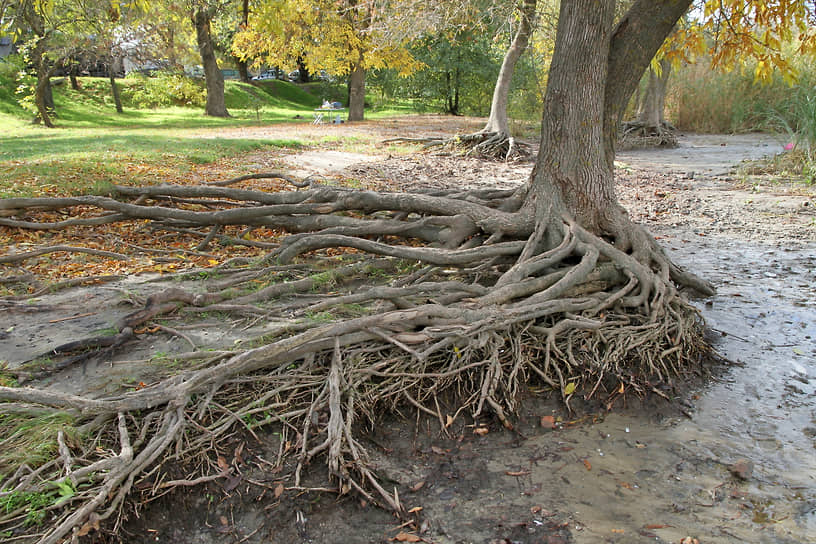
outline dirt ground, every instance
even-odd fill
[[[412,513],[408,523],[356,497],[286,488],[286,470],[270,471],[281,446],[279,436],[271,432],[254,437],[239,435],[213,446],[213,454],[236,460],[234,476],[159,497],[137,511],[127,510],[122,542],[224,543],[316,543],[423,542],[443,544],[486,543],[677,543],[690,536],[702,543],[804,543],[816,541],[816,194],[812,187],[741,175],[738,161],[780,151],[785,143],[765,135],[739,136],[683,136],[678,150],[639,150],[619,154],[617,172],[620,198],[635,219],[648,224],[677,262],[716,283],[718,295],[695,301],[707,320],[718,351],[734,363],[714,370],[707,380],[692,375],[676,401],[629,398],[612,406],[585,405],[569,413],[543,390],[526,391],[513,433],[494,421],[458,414],[447,428],[409,413],[385,417],[370,433],[367,445],[377,472]],[[322,145],[294,156],[250,157],[260,167],[289,165],[301,175],[334,176],[404,189],[445,185],[510,186],[523,182],[532,168],[530,163],[499,164],[461,157],[400,154],[384,145],[373,154]],[[0,335],[0,351],[12,366],[42,352],[43,346],[101,329],[131,309],[122,300],[150,288],[149,278],[134,278],[118,285],[72,290],[0,311]],[[480,120],[423,116],[351,126],[297,127],[298,135],[325,142],[326,135],[377,138],[449,134],[478,128]],[[131,363],[147,354],[132,353],[104,362],[73,369],[51,379],[51,387],[62,390],[106,390],[138,382],[149,369]],[[249,330],[228,330],[213,319],[211,326],[185,332],[201,347],[222,348],[263,331],[264,324]],[[179,337],[157,335],[151,351],[173,354],[190,348]],[[265,129],[239,129],[235,136],[251,130],[266,138],[292,136],[293,127],[278,126]],[[48,326],[46,322],[76,315],[77,301],[106,311]],[[306,485],[324,487],[324,468],[316,463]]]

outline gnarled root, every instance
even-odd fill
[[[208,229],[214,225],[239,224],[282,227],[295,234],[280,241],[266,259],[221,267],[224,277],[203,292],[176,287],[159,292],[120,324],[123,329],[148,321],[162,312],[211,311],[283,323],[251,349],[197,354],[201,363],[155,384],[102,398],[65,394],[33,387],[0,387],[0,412],[24,419],[60,412],[80,431],[71,442],[60,437],[57,455],[39,466],[5,466],[0,498],[54,496],[42,535],[24,526],[26,503],[0,514],[0,530],[47,544],[96,529],[103,520],[114,518],[134,484],[158,490],[224,477],[238,468],[221,466],[197,479],[163,481],[163,468],[167,462],[204,459],[198,466],[216,466],[208,447],[237,428],[253,434],[260,425],[277,425],[295,447],[280,452],[279,467],[290,457],[297,463],[290,480],[298,487],[302,471],[317,457],[325,458],[329,476],[340,493],[354,490],[396,511],[402,511],[397,492],[383,488],[369,466],[360,430],[385,410],[407,405],[442,421],[436,398],[458,398],[464,412],[475,419],[491,414],[511,428],[517,390],[526,380],[540,381],[559,391],[567,405],[576,394],[612,403],[618,394],[658,391],[698,365],[705,350],[700,314],[679,295],[673,280],[705,290],[708,285],[673,265],[644,229],[628,224],[628,243],[615,245],[589,232],[556,207],[535,222],[515,205],[508,205],[509,191],[451,191],[434,195],[361,192],[315,186],[293,193],[268,193],[220,187],[157,187],[119,190],[119,198],[8,199],[0,204],[36,216],[36,210],[98,208],[104,221],[140,218],[161,226]],[[174,207],[172,196],[217,202],[209,212]],[[339,264],[320,256],[321,251],[354,248]],[[59,502],[52,482],[64,482],[72,491]],[[5,218],[19,228],[24,221]]]
[[[520,141],[505,132],[497,131],[480,131],[475,133],[456,136],[452,138],[396,138],[386,140],[382,143],[408,143],[421,144],[424,150],[439,150],[452,151],[488,160],[499,161],[522,161],[529,160],[532,155],[531,146],[525,142]]]
[[[622,124],[618,142],[618,149],[657,148],[655,147],[674,148],[678,146],[677,133],[677,129],[669,123],[664,121],[658,126],[652,126],[639,121],[631,121]]]

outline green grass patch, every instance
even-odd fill
[[[73,425],[73,419],[69,414],[59,412],[36,415],[4,413],[0,414],[0,446],[0,478],[4,479],[22,464],[26,464],[35,467],[52,459],[58,451],[57,434],[61,429],[64,433],[68,442],[75,439],[77,433]]]

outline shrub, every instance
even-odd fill
[[[126,76],[130,84],[124,86],[121,90],[122,101],[126,106],[136,108],[153,108],[171,106],[204,106],[206,99],[206,90],[202,83],[181,74],[166,72],[160,72],[153,77],[142,73],[134,72]]]

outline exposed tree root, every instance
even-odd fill
[[[618,144],[620,149],[657,148],[655,147],[673,148],[678,146],[677,133],[677,129],[669,123],[664,121],[658,126],[651,126],[639,121],[632,121],[623,123],[619,137]]]
[[[386,140],[382,143],[408,143],[421,144],[424,150],[437,150],[452,151],[488,160],[501,161],[520,161],[529,160],[532,155],[531,146],[525,142],[520,141],[504,132],[479,131],[471,134],[456,136],[452,138],[395,138]]]
[[[407,405],[441,420],[436,398],[457,398],[470,418],[495,417],[511,428],[518,388],[528,380],[540,381],[559,391],[568,406],[573,395],[606,399],[623,390],[643,394],[671,386],[673,379],[695,369],[706,349],[699,315],[678,293],[675,282],[711,293],[708,284],[674,266],[643,228],[627,222],[614,237],[630,243],[614,245],[582,228],[554,205],[547,217],[530,217],[519,205],[518,194],[506,191],[444,191],[434,195],[361,192],[316,186],[297,192],[271,193],[213,186],[117,187],[117,196],[1,200],[2,225],[34,229],[68,228],[68,221],[39,223],[40,210],[99,210],[99,215],[68,220],[107,222],[140,219],[158,228],[195,229],[205,235],[220,225],[266,225],[291,232],[265,258],[253,263],[233,262],[220,268],[224,276],[204,291],[178,287],[156,292],[117,324],[118,334],[107,347],[115,348],[139,326],[163,314],[214,311],[281,324],[249,349],[216,354],[199,366],[140,389],[105,397],[69,395],[32,387],[0,387],[0,413],[35,414],[47,409],[70,414],[81,433],[71,442],[60,436],[58,456],[39,467],[5,467],[0,499],[40,493],[55,497],[54,482],[69,482],[74,494],[50,504],[44,534],[23,526],[24,508],[0,512],[0,530],[46,544],[96,530],[105,519],[116,530],[121,506],[134,485],[151,486],[154,492],[198,480],[163,481],[163,463],[207,457],[211,446],[236,428],[253,429],[264,424],[278,425],[292,447],[281,451],[277,464],[294,458],[293,485],[300,486],[301,472],[320,458],[340,493],[357,492],[400,513],[399,490],[384,489],[370,469],[360,432],[385,410]],[[106,347],[96,338],[56,348],[53,354]],[[342,256],[321,258],[323,251],[344,248]],[[202,477],[221,477],[224,466]],[[179,199],[196,199],[197,205],[179,204]],[[213,458],[199,465],[214,466]]]

